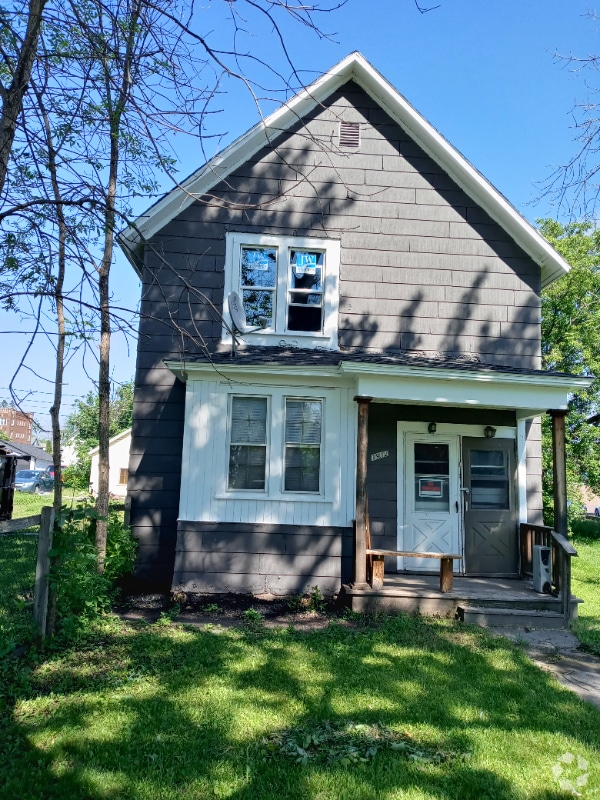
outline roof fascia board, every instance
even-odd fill
[[[194,363],[166,360],[164,364],[182,381],[195,374],[201,375],[209,373],[216,374],[227,380],[228,375],[233,376],[247,374],[289,375],[303,377],[355,375],[376,376],[395,378],[405,378],[441,381],[463,381],[503,385],[510,384],[522,384],[539,387],[560,388],[567,390],[588,388],[594,379],[590,377],[580,376],[532,375],[488,371],[466,370],[403,365],[370,364],[340,361],[339,365],[323,366],[308,366],[252,364],[230,364]]]
[[[120,234],[119,240],[130,260],[134,258],[133,252],[141,241],[152,237],[174,217],[271,141],[349,80],[355,80],[423,149],[476,202],[504,229],[541,268],[543,287],[569,271],[569,265],[540,234],[478,170],[431,125],[360,53],[352,53],[316,81],[232,143],[154,205],[132,225]]]
[[[194,363],[166,360],[164,363],[179,380],[187,381],[188,377],[210,373],[226,381],[230,377],[258,373],[262,375],[271,375],[275,376],[288,375],[296,377],[339,377],[341,371],[339,365],[325,366],[316,366],[270,365],[253,365],[233,364]]]
[[[504,372],[497,372],[490,370],[468,370],[402,365],[375,365],[356,362],[341,362],[340,371],[345,374],[355,374],[384,375],[392,377],[403,377],[420,378],[447,381],[470,381],[503,384],[516,384],[520,383],[542,387],[546,386],[570,388],[588,388],[593,382],[594,378],[582,376],[535,375]]]
[[[352,56],[349,56],[327,73],[238,138],[182,182],[181,186],[172,190],[137,219],[135,225],[127,228],[119,236],[120,244],[132,251],[142,238],[149,239],[175,216],[180,213],[221,180],[231,173],[315,107],[340,86],[352,78]]]

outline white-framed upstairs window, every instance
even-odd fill
[[[303,347],[325,347],[337,350],[338,283],[339,279],[340,242],[336,240],[230,232],[226,236],[225,299],[233,290],[241,296],[248,326],[260,326],[261,330],[245,336],[246,343],[259,345],[288,344]],[[226,342],[230,337],[225,330],[223,338]]]

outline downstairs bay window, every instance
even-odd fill
[[[261,397],[245,395],[234,395],[230,397],[228,416],[228,462],[227,491],[233,495],[238,492],[263,493],[267,491],[283,495],[294,494],[311,494],[318,495],[322,493],[321,475],[324,405],[324,399],[311,399],[281,396],[276,401],[271,397]]]

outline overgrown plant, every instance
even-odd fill
[[[109,610],[116,592],[115,581],[131,570],[135,556],[136,543],[131,534],[124,526],[116,513],[109,514],[108,522],[107,551],[105,569],[102,574],[98,573],[94,533],[97,511],[90,505],[82,504],[68,509],[64,507],[57,518],[53,544],[53,548],[50,552],[53,562],[51,573],[51,585],[56,595],[57,632],[60,638],[75,639],[86,630],[90,622]]]

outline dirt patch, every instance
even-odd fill
[[[344,622],[344,611],[333,597],[325,597],[312,595],[288,597],[269,595],[176,593],[175,595],[161,594],[127,595],[114,610],[124,619],[154,622],[167,613],[174,622],[199,626],[240,627],[253,620],[263,620],[265,627],[286,627],[291,625],[298,630],[314,630],[326,628],[332,618]]]

